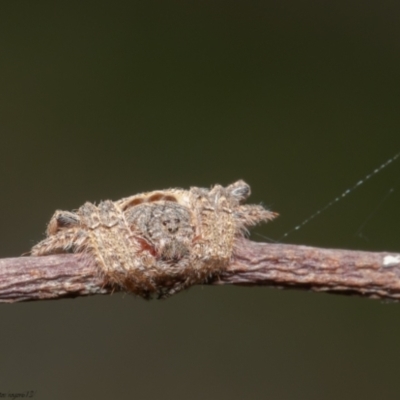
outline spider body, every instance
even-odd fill
[[[38,256],[67,252],[80,253],[94,259],[107,284],[113,285],[146,298],[153,296],[167,297],[192,285],[202,283],[209,278],[222,273],[231,260],[234,250],[234,241],[245,234],[247,227],[273,219],[277,214],[267,210],[258,205],[243,205],[250,193],[250,187],[244,181],[238,181],[227,187],[216,185],[211,190],[193,187],[189,190],[173,189],[138,194],[113,202],[109,200],[101,202],[97,205],[86,203],[75,212],[56,211],[48,225],[46,238],[31,249],[31,255]]]

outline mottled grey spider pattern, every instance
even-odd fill
[[[171,189],[138,194],[114,202],[109,200],[101,202],[97,205],[87,202],[75,212],[56,211],[48,225],[46,238],[31,249],[31,255],[36,256],[70,252],[79,253],[94,259],[107,284],[113,285],[146,298],[155,295],[159,297],[167,297],[192,285],[202,283],[224,271],[232,258],[234,251],[234,241],[245,234],[247,227],[275,218],[277,214],[265,209],[259,205],[249,205],[243,204],[250,194],[250,186],[243,181],[238,181],[226,187],[216,185],[210,189],[193,187],[189,190]]]

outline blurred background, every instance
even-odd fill
[[[39,1],[1,2],[0,12],[0,257],[18,256],[44,237],[45,226],[56,209],[73,210],[87,201],[114,199],[157,188],[225,185],[242,178],[253,187],[251,202],[262,203],[281,214],[276,221],[253,230],[252,240],[278,240],[285,233],[400,151],[400,5],[396,2],[318,1],[113,1],[61,2]],[[36,399],[124,398],[145,399],[353,399],[398,398],[400,354],[400,305],[373,300],[263,288],[197,287],[166,301],[145,301],[125,294],[0,306],[0,393],[33,391]],[[399,175],[400,164],[398,160],[283,242],[315,246],[378,251],[400,251]]]

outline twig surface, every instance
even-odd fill
[[[258,243],[243,239],[236,243],[236,254],[225,273],[207,283],[217,285],[230,284],[252,286],[260,285],[284,288],[294,288],[364,296],[376,298],[400,299],[400,254],[382,252],[378,253],[335,249],[326,249],[295,245]],[[60,254],[62,255],[0,259],[0,302],[11,302],[71,297],[112,293],[112,288],[106,286],[95,265],[86,258],[76,254]]]

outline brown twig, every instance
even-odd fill
[[[109,293],[111,291],[104,287],[103,279],[99,276],[97,268],[78,255],[72,254],[60,254],[60,255],[37,257],[24,257],[0,259],[0,302],[12,302],[32,300],[51,299]]]
[[[208,284],[222,285],[229,284],[252,286],[260,285],[284,288],[306,289],[327,292],[358,295],[376,298],[400,299],[400,254],[392,253],[380,253],[318,248],[294,245],[258,243],[243,239],[237,242],[235,257],[225,272]],[[112,289],[106,286],[95,265],[75,254],[62,254],[62,255],[0,259],[0,302],[10,302],[71,297],[111,293]]]
[[[242,239],[238,244],[238,249],[235,258],[224,275],[214,283],[244,285],[252,286],[257,285],[273,286],[283,288],[306,289],[316,291],[323,291],[332,293],[351,294],[375,298],[400,299],[400,253],[353,251],[337,249],[327,249],[296,245],[257,243]]]

